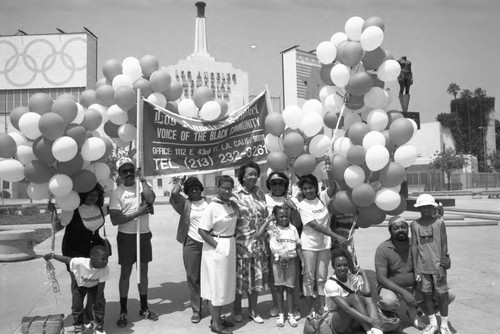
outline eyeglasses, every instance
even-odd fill
[[[229,188],[230,187],[219,187],[219,189],[224,191],[231,192],[233,191],[233,187]]]

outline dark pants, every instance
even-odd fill
[[[97,327],[102,327],[104,322],[105,308],[105,300],[103,292],[98,296],[98,285],[90,288],[80,287],[76,284],[76,280],[72,280],[72,313],[74,321],[73,325],[84,325],[84,306],[83,306],[85,295],[88,299],[88,302],[92,305],[93,317]]]
[[[186,272],[187,280],[190,296],[191,305],[194,312],[201,312],[200,282],[200,274],[202,251],[203,243],[195,240],[188,236],[187,237],[183,246],[183,259]]]

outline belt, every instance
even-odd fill
[[[210,234],[211,236],[219,238],[231,238],[235,236],[233,235],[227,235],[229,236],[222,235]]]

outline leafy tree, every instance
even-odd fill
[[[448,190],[452,189],[451,188],[451,175],[453,171],[457,170],[461,170],[463,167],[468,165],[468,161],[462,154],[458,154],[455,150],[450,148],[446,148],[443,152],[435,153],[433,161],[430,163],[430,167],[433,169],[439,170],[446,175],[448,182]]]
[[[487,158],[490,162],[491,166],[495,172],[500,172],[500,151],[494,151],[494,152],[488,155]]]
[[[481,88],[477,88],[472,91],[468,89],[461,90],[459,86],[455,83],[451,83],[447,89],[447,93],[454,97],[450,104],[450,109],[451,113],[442,113],[437,116],[437,120],[444,126],[449,128],[455,140],[457,153],[469,153],[474,155],[478,158],[480,170],[486,171],[488,167],[484,163],[484,135],[483,128],[488,125],[490,114],[494,111],[495,99],[487,96],[486,91]]]

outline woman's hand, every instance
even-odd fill
[[[293,210],[296,210],[297,209],[295,204],[294,203],[290,198],[286,198],[284,202],[285,206],[286,205]]]
[[[339,236],[337,237],[336,238],[336,239],[340,245],[341,246],[345,248],[347,247],[349,243],[347,239],[343,237]]]
[[[49,202],[47,206],[47,210],[48,210],[53,213],[57,213],[57,209],[54,203],[53,202]]]

